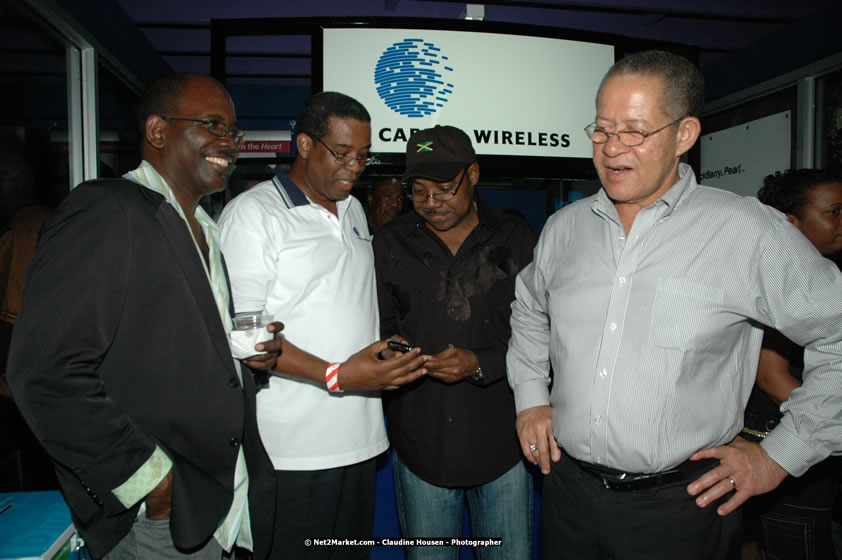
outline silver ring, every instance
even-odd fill
[[[736,483],[733,478],[730,478],[728,479],[732,486],[736,491],[737,487]]]
[[[529,446],[530,451],[533,452],[537,451],[537,447],[535,443],[531,443]]]

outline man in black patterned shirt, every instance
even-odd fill
[[[487,208],[474,194],[480,171],[471,142],[465,132],[451,126],[439,126],[413,134],[407,145],[407,169],[403,177],[415,209],[379,229],[374,241],[382,335],[400,334],[430,358],[424,363],[427,375],[391,394],[387,409],[389,434],[394,453],[395,482],[401,528],[404,537],[460,537],[465,499],[469,504],[473,538],[501,537],[503,546],[482,549],[480,558],[531,558],[532,485],[530,476],[522,460],[514,427],[515,414],[512,394],[506,383],[505,355],[510,332],[509,318],[516,274],[530,262],[537,235],[525,220]],[[424,548],[424,558],[451,557],[452,550]],[[408,549],[410,559],[421,549]]]

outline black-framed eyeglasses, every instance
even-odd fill
[[[422,190],[417,191],[413,190],[415,186],[409,186],[410,190],[407,194],[407,196],[414,204],[423,204],[429,197],[441,202],[446,202],[455,198],[467,174],[470,165],[462,170],[462,174],[455,188],[449,189],[440,189],[437,191],[428,194]]]
[[[599,144],[603,144],[607,142],[611,136],[616,136],[620,143],[628,147],[634,147],[642,144],[646,138],[659,132],[683,120],[687,115],[673,121],[662,127],[650,132],[644,132],[636,130],[625,130],[611,133],[593,123],[585,127],[584,130],[593,143]]]
[[[319,137],[313,136],[335,159],[336,165],[345,166],[350,166],[356,161],[362,166],[370,165],[376,161],[376,156],[370,153],[364,156],[353,157],[347,154],[340,154],[336,152],[323,142]]]
[[[223,138],[230,134],[234,141],[238,144],[242,144],[246,133],[234,125],[227,127],[221,122],[213,119],[209,120],[178,117],[163,117],[166,121],[177,120],[200,123],[212,134],[218,137]]]

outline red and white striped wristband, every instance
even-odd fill
[[[341,363],[338,362],[329,364],[325,372],[325,378],[327,389],[332,392],[340,392],[342,391],[339,386],[338,373]]]

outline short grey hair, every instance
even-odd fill
[[[699,117],[704,105],[704,79],[698,67],[682,56],[665,51],[651,50],[630,55],[619,60],[608,70],[599,87],[596,98],[597,107],[603,89],[608,80],[614,76],[634,74],[650,77],[662,78],[664,85],[664,109],[668,115],[674,119],[690,116]]]

